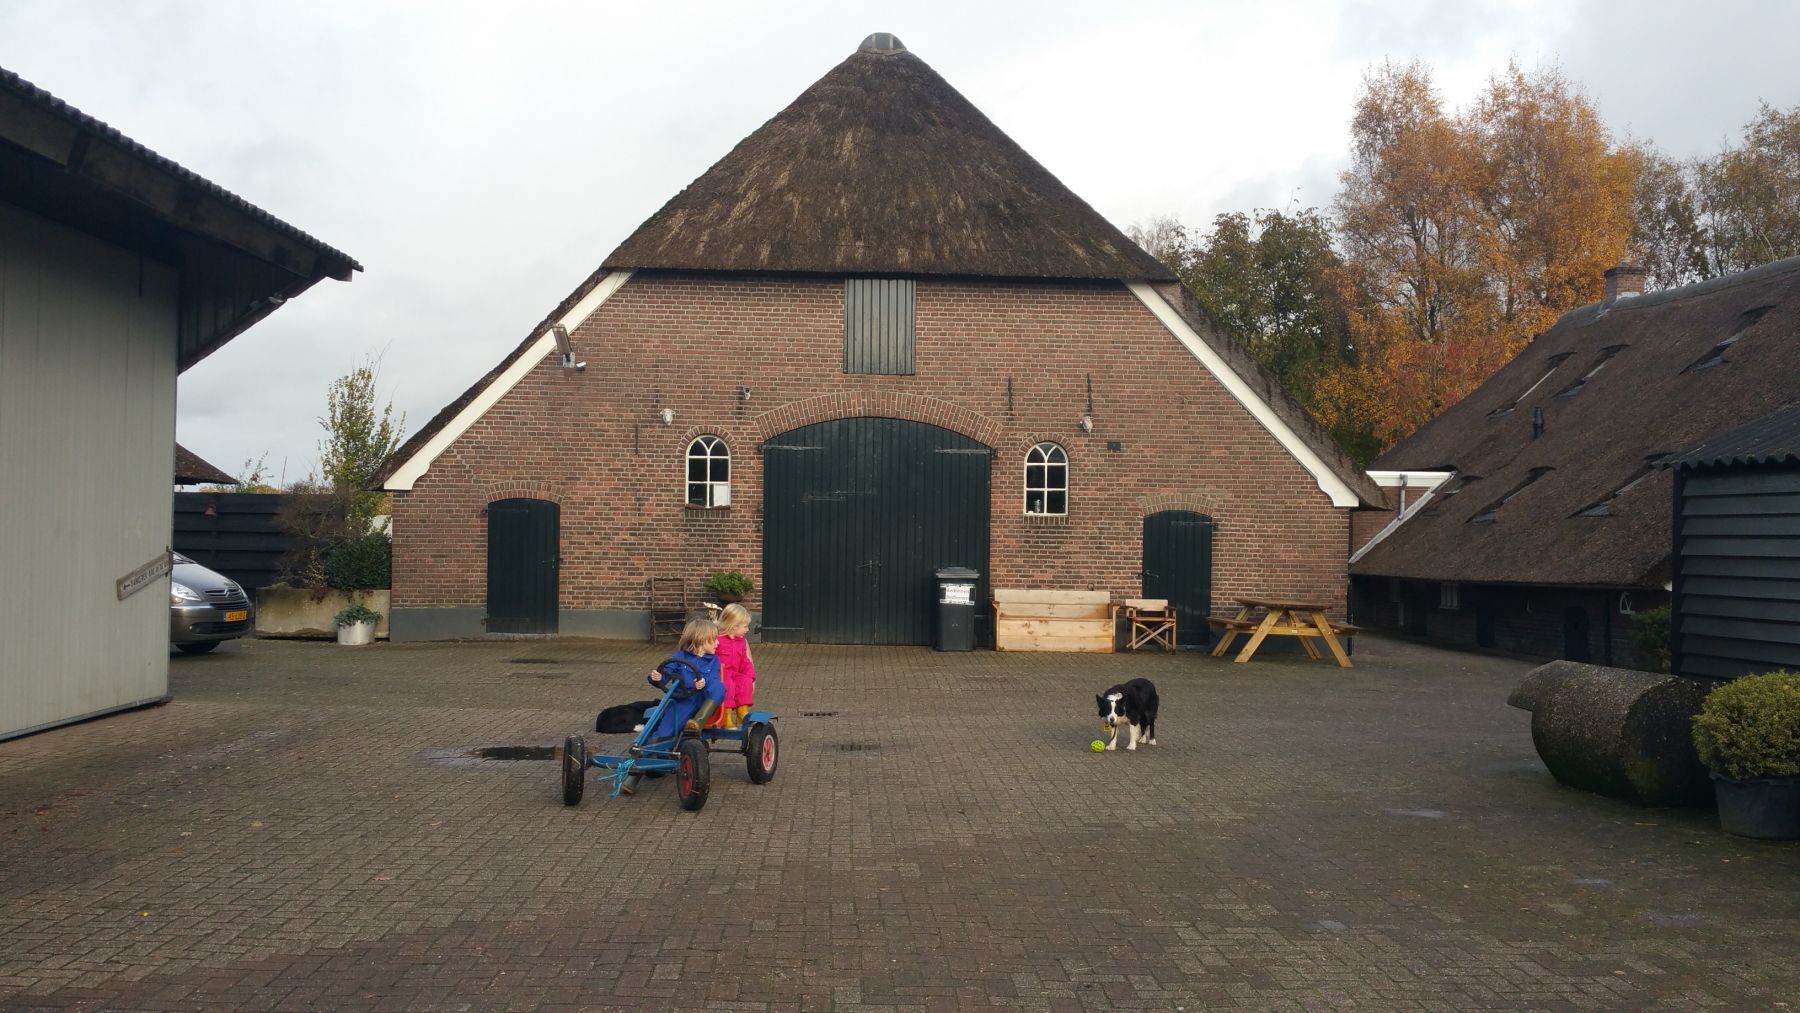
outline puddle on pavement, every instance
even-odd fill
[[[453,767],[476,767],[488,764],[511,764],[523,762],[548,762],[560,760],[562,747],[553,745],[493,745],[477,747],[449,747],[427,750],[424,754],[425,761],[434,765]]]

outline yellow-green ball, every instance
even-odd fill
[[[1105,744],[1103,740],[1095,739],[1090,744],[1090,749],[1095,752],[1101,752],[1105,750]]]

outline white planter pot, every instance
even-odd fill
[[[344,645],[367,645],[373,641],[376,623],[366,621],[337,626],[337,642]]]

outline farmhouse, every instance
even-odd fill
[[[934,569],[954,565],[979,571],[978,602],[994,587],[1087,590],[1171,598],[1187,643],[1206,642],[1205,616],[1237,594],[1271,593],[1344,601],[1350,510],[1379,502],[1380,493],[1239,346],[1224,338],[1167,271],[1050,174],[896,38],[876,34],[647,220],[501,361],[396,452],[377,481],[394,495],[393,637],[407,640],[512,633],[646,636],[652,578],[679,577],[695,588],[711,572],[736,568],[753,577],[765,638],[846,643],[928,643]]]
[[[1685,287],[1640,296],[1642,273],[1628,267],[1608,271],[1606,300],[1568,312],[1481,387],[1382,456],[1371,473],[1395,493],[1387,526],[1371,525],[1351,562],[1357,622],[1397,629],[1450,644],[1617,665],[1645,664],[1634,656],[1629,621],[1635,611],[1670,604],[1672,463],[1702,442],[1767,415],[1796,397],[1794,381],[1800,374],[1800,262],[1799,258]],[[1720,545],[1709,540],[1689,546],[1701,552]],[[1716,560],[1704,565],[1738,567],[1738,563]]]
[[[220,477],[192,455],[176,456],[176,376],[323,278],[349,280],[356,262],[8,72],[0,69],[0,476],[0,571],[8,576],[0,596],[0,738],[163,699],[168,694],[170,482]],[[233,611],[220,601],[221,623]]]

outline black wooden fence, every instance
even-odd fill
[[[251,589],[279,582],[281,561],[295,539],[279,525],[278,514],[287,497],[281,494],[180,492],[173,495],[173,549]]]

